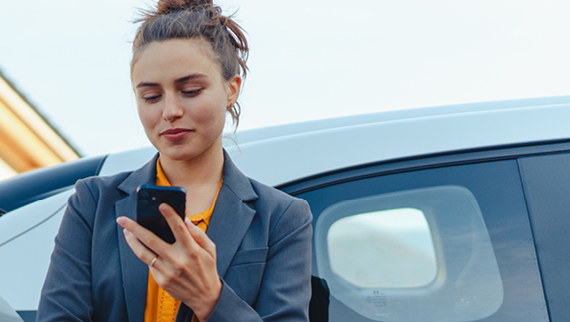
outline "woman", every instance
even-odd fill
[[[207,1],[170,0],[159,2],[155,11],[147,13],[134,41],[131,74],[140,118],[148,138],[159,152],[155,158],[138,170],[109,177],[98,177],[77,181],[75,194],[71,197],[57,237],[38,311],[38,321],[182,321],[307,321],[310,296],[311,252],[311,216],[307,203],[289,196],[246,177],[236,168],[222,147],[221,138],[227,112],[238,124],[239,110],[236,106],[243,77],[246,71],[247,42],[240,28],[231,18],[222,16],[220,8]],[[177,242],[170,245],[136,223],[136,188],[144,184],[171,185],[185,188],[187,215],[184,222],[169,205],[162,204],[160,210],[174,233]]]

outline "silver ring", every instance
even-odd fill
[[[158,258],[159,257],[155,257],[151,262],[149,265],[151,267],[153,267],[155,263]]]

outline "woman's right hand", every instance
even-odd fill
[[[148,265],[156,283],[174,298],[183,302],[193,310],[198,320],[205,321],[214,309],[220,296],[222,285],[216,266],[216,246],[202,230],[194,225],[188,218],[184,222],[169,205],[162,203],[159,209],[171,228],[176,240],[175,244],[168,244],[151,232],[134,221],[126,217],[118,217],[117,222],[124,230],[126,241],[138,258]]]

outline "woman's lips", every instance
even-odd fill
[[[166,139],[170,141],[178,141],[183,139],[187,136],[194,131],[187,129],[183,129],[177,128],[175,129],[169,129],[162,132],[161,133],[162,136]]]

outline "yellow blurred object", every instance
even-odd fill
[[[77,159],[81,156],[70,145],[6,79],[0,72],[0,179],[31,170]]]

